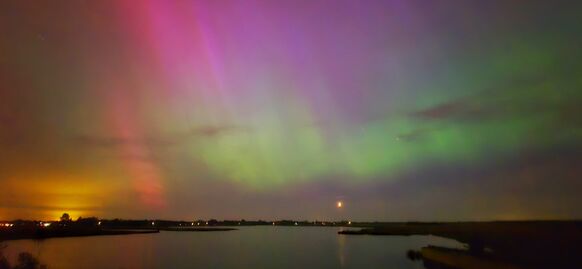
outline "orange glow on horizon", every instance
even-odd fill
[[[24,219],[50,221],[54,221],[59,220],[63,213],[68,213],[73,220],[79,217],[99,216],[107,198],[114,195],[114,186],[105,186],[95,182],[100,182],[94,178],[81,175],[75,175],[64,173],[54,173],[46,172],[38,174],[28,174],[10,177],[5,181],[0,183],[0,188],[9,193],[17,193],[21,194],[18,200],[5,200],[11,197],[0,197],[0,210],[2,213],[2,220]],[[9,204],[7,201],[11,204],[16,203],[22,206],[18,208],[14,208],[1,206],[3,204]]]

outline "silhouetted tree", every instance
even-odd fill
[[[0,269],[10,269],[10,266],[8,261],[5,256],[0,256]]]
[[[19,254],[18,259],[18,264],[13,268],[16,269],[37,269],[39,266],[39,261],[31,254],[27,252],[24,252]]]
[[[37,259],[31,254],[27,252],[23,252],[19,254],[18,258],[17,263],[14,267],[11,267],[9,262],[7,258],[3,255],[2,250],[5,246],[0,246],[0,269],[47,269],[46,265],[41,265]]]
[[[5,247],[5,246],[0,244],[0,269],[10,269],[10,266],[8,261],[6,257],[5,258],[2,251]]]
[[[79,217],[75,223],[76,225],[85,226],[97,226],[99,222],[99,219],[95,217],[84,218],[80,217]]]
[[[62,213],[64,214],[60,217],[60,221],[63,222],[67,222],[71,221],[70,215],[67,213]]]

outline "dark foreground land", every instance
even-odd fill
[[[379,224],[374,227],[353,230],[339,231],[341,235],[433,235],[453,239],[468,245],[468,250],[454,250],[431,246],[426,247],[417,252],[411,252],[408,256],[422,258],[428,268],[582,268],[582,222],[576,221],[526,221],[522,222],[470,222],[448,223],[405,223]]]
[[[238,230],[234,228],[204,227],[200,228],[173,227],[154,229],[145,229],[142,227],[119,229],[101,228],[95,227],[89,228],[71,227],[67,228],[63,227],[57,227],[53,228],[44,228],[22,229],[0,229],[0,241],[7,240],[32,239],[43,239],[65,237],[101,236],[112,235],[120,235],[143,234],[159,233],[161,231],[184,232],[220,232]]]
[[[238,229],[233,227],[249,226],[337,226],[369,227],[372,223],[363,223],[351,225],[351,222],[345,221],[334,222],[316,221],[301,221],[287,220],[269,221],[259,220],[255,221],[235,220],[225,220],[219,221],[214,219],[208,220],[184,221],[160,220],[146,220],[100,219],[93,217],[88,218],[80,218],[75,221],[70,220],[46,222],[25,220],[7,221],[0,221],[0,241],[5,240],[30,239],[41,239],[59,237],[95,236],[106,235],[121,235],[151,233],[157,233],[160,231],[183,232],[221,232],[237,230]]]
[[[235,228],[219,227],[215,225],[206,225],[205,221],[203,226],[195,225],[191,222],[189,223],[177,221],[126,220],[99,220],[95,218],[88,218],[75,221],[59,221],[51,222],[29,221],[17,221],[0,223],[0,241],[8,240],[29,239],[42,239],[62,237],[101,236],[112,235],[120,235],[143,234],[158,233],[161,231],[184,232],[210,232],[229,231],[236,230]]]

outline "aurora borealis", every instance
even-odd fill
[[[54,1],[8,1],[0,4],[0,219],[29,218],[56,218],[64,211],[77,216],[192,219],[199,218],[405,220],[449,220],[582,218],[582,100],[582,27],[579,3],[545,3],[541,1],[371,1],[164,1],[160,0]],[[335,205],[339,199],[345,203],[339,210]]]

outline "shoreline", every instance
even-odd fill
[[[64,228],[60,227],[56,229],[48,229],[44,228],[20,230],[4,230],[0,229],[0,241],[25,240],[41,240],[53,238],[83,237],[98,236],[134,235],[135,234],[147,234],[160,233],[160,231],[177,232],[221,232],[239,230],[235,228],[221,227],[168,227],[149,229],[142,227],[101,228],[95,229]]]
[[[132,235],[133,234],[146,234],[159,233],[159,229],[152,229],[148,230],[142,229],[141,230],[135,229],[109,229],[87,230],[74,229],[70,230],[60,230],[36,229],[38,230],[18,231],[0,231],[0,241],[25,240],[41,240],[53,238],[83,237],[98,236]]]

